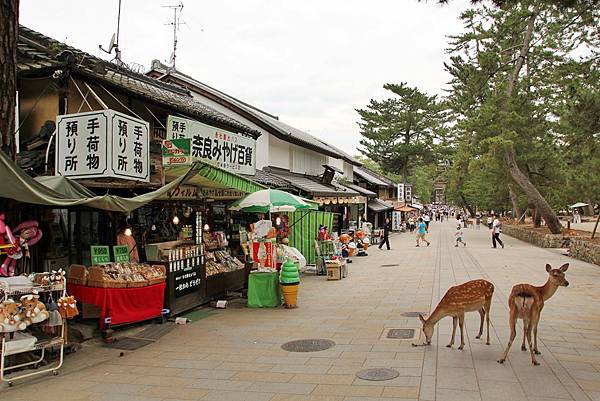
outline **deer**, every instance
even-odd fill
[[[486,345],[490,345],[490,320],[489,316],[494,289],[494,284],[482,279],[476,279],[450,288],[446,293],[430,316],[426,319],[419,313],[419,317],[422,324],[422,330],[425,335],[426,343],[421,345],[430,345],[434,330],[434,326],[438,321],[447,316],[452,316],[453,320],[453,327],[451,341],[446,347],[451,348],[454,344],[457,321],[460,325],[461,339],[461,343],[458,349],[462,350],[465,344],[464,337],[464,316],[466,312],[478,311],[481,318],[479,332],[475,338],[480,339],[483,334],[484,317],[487,323],[487,336]]]
[[[516,336],[516,323],[518,319],[522,319],[524,324],[524,335],[521,349],[526,352],[525,342],[526,338],[529,345],[531,357],[531,361],[534,366],[540,365],[535,356],[541,354],[538,349],[537,342],[537,331],[542,309],[543,309],[545,301],[552,297],[560,286],[568,287],[569,283],[565,278],[565,273],[569,267],[569,263],[565,263],[559,268],[553,269],[550,264],[546,264],[546,271],[549,277],[543,286],[535,286],[528,284],[518,284],[513,286],[508,300],[509,310],[509,316],[510,338],[506,348],[498,362],[503,363],[506,359],[513,342]],[[532,342],[532,331],[533,333],[533,345]]]

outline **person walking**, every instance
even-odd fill
[[[415,221],[412,215],[411,215],[408,220],[409,229],[411,233],[414,231],[415,227]]]
[[[420,241],[425,241],[429,247],[430,243],[430,242],[426,240],[425,236],[428,232],[428,230],[427,226],[423,220],[423,218],[419,218],[417,227],[416,246],[417,247],[421,246],[420,245]]]
[[[462,230],[460,225],[457,225],[455,234],[455,238],[456,244],[455,242],[455,247],[456,247],[460,246],[457,244],[462,243],[466,248],[466,243],[463,238],[464,236],[464,234]]]
[[[427,230],[428,231],[431,218],[428,212],[425,212],[423,216],[423,220],[426,226]]]
[[[500,234],[502,231],[502,227],[501,229],[502,224],[496,215],[494,215],[494,219],[492,223],[492,242],[493,248],[497,248],[497,243],[499,243],[500,244],[502,248],[504,248],[504,244],[503,243],[500,239]]]
[[[476,217],[476,229],[479,230],[480,230],[481,222],[481,218],[480,214],[477,214]]]
[[[387,250],[390,250],[389,235],[390,225],[390,221],[389,217],[385,217],[385,222],[383,228],[383,236],[381,241],[379,245],[380,250],[385,243],[387,247]]]
[[[493,229],[492,228],[493,219],[491,214],[488,214],[487,220],[486,222],[489,229]]]

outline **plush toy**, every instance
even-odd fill
[[[57,302],[58,309],[60,314],[63,319],[70,319],[78,315],[79,313],[77,308],[76,301],[74,296],[66,296],[60,298]]]
[[[11,229],[5,222],[5,214],[0,212],[0,254],[4,254],[6,255],[5,259],[0,266],[0,276],[13,276],[16,263],[16,260],[21,258],[23,255],[22,251],[19,246],[19,241],[15,238]],[[8,241],[7,243],[5,240],[5,236]]]
[[[63,269],[62,268],[57,271],[53,270],[50,275],[49,278],[49,284],[60,284],[64,282],[64,277],[65,273]]]
[[[27,327],[27,325],[23,318],[23,315],[20,304],[11,299],[9,299],[0,304],[0,332],[9,333],[16,331],[23,330]]]
[[[45,320],[50,316],[44,304],[39,301],[39,295],[31,294],[29,295],[25,295],[20,298],[22,306],[23,306],[25,315],[24,321],[28,325],[41,322]]]
[[[30,220],[21,223],[14,229],[14,233],[17,237],[19,241],[19,245],[23,248],[26,257],[30,257],[29,250],[29,246],[35,245],[42,238],[43,234],[39,227],[39,223],[34,220]]]

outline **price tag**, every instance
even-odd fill
[[[91,264],[96,265],[106,264],[110,263],[110,255],[108,246],[102,246],[94,245],[90,247],[91,249]]]
[[[127,245],[122,245],[118,246],[113,246],[114,259],[116,263],[125,263],[130,262],[130,253]]]

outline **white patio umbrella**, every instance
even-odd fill
[[[306,202],[300,197],[280,190],[270,189],[264,189],[250,194],[240,199],[232,204],[228,209],[246,212],[257,212],[261,213],[280,212],[291,212],[299,210],[304,210],[317,209],[316,206]]]
[[[568,207],[571,209],[578,208],[588,206],[589,204],[581,202],[578,202]]]

